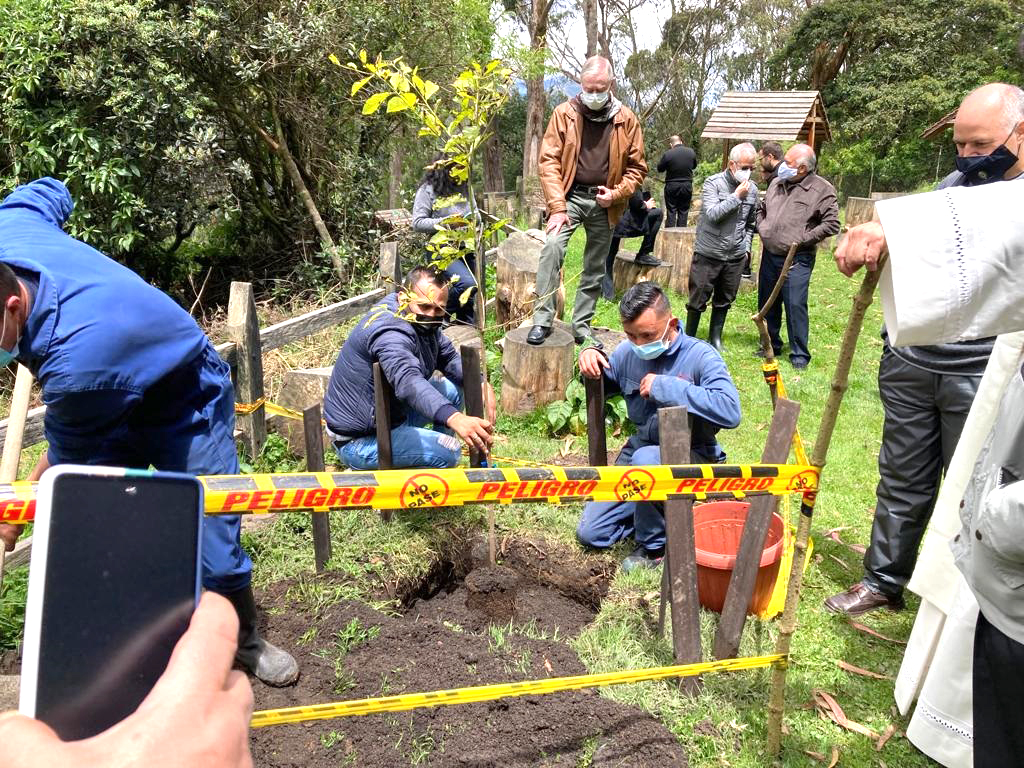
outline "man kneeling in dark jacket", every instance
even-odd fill
[[[371,309],[345,341],[332,372],[324,402],[325,419],[338,456],[351,469],[378,469],[373,364],[378,361],[394,393],[389,407],[394,427],[391,432],[393,467],[454,467],[461,456],[460,438],[468,446],[486,452],[492,443],[495,414],[495,396],[489,384],[485,385],[486,420],[461,413],[463,376],[460,357],[450,340],[440,331],[449,289],[443,276],[432,267],[415,267],[408,275],[402,290],[389,295]],[[436,369],[444,376],[439,379],[430,378]]]

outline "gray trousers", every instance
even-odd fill
[[[557,234],[548,235],[540,256],[536,288],[538,298],[533,315],[533,325],[552,327],[555,313],[555,296],[559,283],[559,274],[563,265],[568,242],[578,226],[583,225],[586,236],[582,273],[577,291],[572,318],[572,331],[578,341],[591,335],[590,325],[601,291],[601,280],[605,273],[605,258],[608,253],[612,237],[612,229],[609,224],[607,209],[601,207],[592,195],[573,192],[567,199],[567,211],[568,221]]]
[[[878,460],[880,477],[876,492],[876,506],[870,545],[864,557],[865,581],[869,586],[890,596],[900,595],[914,570],[920,542],[934,506],[943,472],[947,469],[980,382],[980,377],[933,373],[906,363],[885,346],[883,350],[879,372],[879,391],[884,409],[883,437]]]

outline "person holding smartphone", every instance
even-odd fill
[[[253,691],[245,675],[231,669],[236,649],[238,625],[230,604],[215,594],[205,594],[194,614],[187,632],[179,640],[167,668],[147,698],[132,715],[92,738],[63,742],[47,724],[14,712],[0,713],[0,768],[97,768],[114,765],[136,765],[151,768],[189,768],[200,765],[210,768],[252,768],[249,740],[249,724],[253,709]]]
[[[236,474],[240,471],[234,438],[234,395],[228,367],[190,315],[169,297],[123,266],[61,231],[74,206],[65,184],[49,177],[16,188],[0,205],[0,366],[16,360],[30,369],[41,384],[46,410],[43,430],[49,447],[28,479],[35,480],[51,465],[72,463],[161,470],[201,474]],[[298,666],[292,656],[264,640],[256,630],[256,608],[251,585],[252,562],[240,543],[240,519],[236,516],[204,517],[202,535],[203,586],[230,599],[240,620],[237,662],[270,685],[288,685],[298,678]],[[10,551],[21,527],[0,524],[0,538]]]

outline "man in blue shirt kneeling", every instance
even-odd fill
[[[684,405],[691,415],[691,462],[696,463],[721,463],[727,458],[716,438],[719,428],[737,428],[741,415],[738,393],[719,353],[710,344],[684,335],[664,293],[654,282],[641,282],[628,290],[620,303],[620,317],[629,342],[619,345],[609,358],[593,346],[582,351],[578,360],[582,374],[592,379],[604,376],[607,393],[623,393],[630,420],[637,428],[618,455],[617,465],[661,465],[658,429],[658,408]],[[576,533],[582,545],[604,549],[632,535],[639,547],[622,562],[625,572],[638,567],[657,567],[664,553],[665,531],[663,504],[652,502],[587,502]]]

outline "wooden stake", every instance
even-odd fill
[[[391,437],[391,425],[390,402],[392,391],[390,384],[384,375],[379,363],[375,362],[373,366],[373,373],[375,400],[376,432],[378,449],[378,470],[393,469]],[[382,521],[389,522],[392,518],[392,511],[381,509],[380,513]]]
[[[768,312],[778,299],[779,294],[794,260],[798,244],[793,242],[790,247],[782,266],[780,274],[771,292],[764,305],[751,318],[759,331],[761,350],[767,363],[775,360],[770,337],[765,319]],[[764,254],[762,250],[762,266],[764,259]]]
[[[871,303],[883,266],[881,262],[875,271],[868,271],[855,298],[843,339],[836,368],[811,457],[811,464],[822,470],[825,466],[828,451],[842,400],[848,385],[849,374],[866,310]],[[816,494],[805,494],[801,509],[785,603],[776,651],[788,656],[797,623],[797,608]],[[786,666],[780,665],[773,668],[769,706],[768,735],[768,752],[774,758],[778,758],[781,747],[785,690]]]
[[[17,480],[26,418],[31,394],[33,375],[26,366],[18,365],[15,385],[12,397],[11,407],[0,465],[0,482],[9,483]],[[0,587],[2,587],[6,554],[4,546],[0,543]]]
[[[693,498],[667,500],[664,505],[667,562],[663,562],[663,567],[669,570],[671,605],[671,616],[674,656],[678,663],[695,663],[702,660],[702,655],[693,516]],[[658,409],[661,461],[667,464],[687,464],[690,460],[690,434],[688,413],[684,406]],[[690,695],[696,695],[702,686],[699,676],[680,679],[680,690]]]
[[[227,318],[227,329],[230,340],[236,343],[236,372],[235,383],[236,399],[243,404],[260,403],[250,414],[239,416],[237,420],[244,434],[247,447],[252,458],[258,457],[267,437],[265,410],[261,401],[264,395],[261,337],[252,284],[243,282],[231,282]]]
[[[307,462],[307,472],[323,472],[325,468],[323,434],[320,404],[315,404],[303,410],[303,423],[304,439]],[[332,553],[329,517],[327,512],[311,512],[315,565],[316,572],[322,572]]]
[[[603,376],[597,379],[584,377],[585,394],[586,398],[588,447],[589,462],[591,466],[607,466],[607,436],[605,422],[605,402],[604,381]]]
[[[758,496],[751,500],[749,507],[714,642],[713,655],[715,659],[733,658],[737,655],[750,601],[753,596],[762,554],[773,516],[779,505],[779,496]],[[762,458],[763,463],[786,463],[796,428],[800,407],[796,402],[780,398],[777,402]]]

